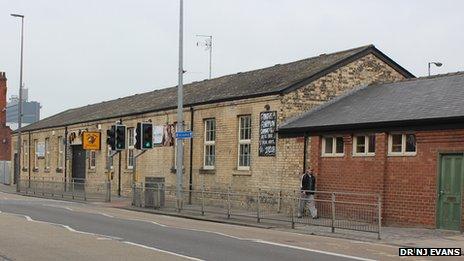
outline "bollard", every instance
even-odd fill
[[[260,190],[262,189],[258,188],[257,197],[257,223],[260,223]]]
[[[335,193],[332,193],[331,201],[332,215],[331,228],[333,234],[335,231]]]
[[[71,183],[72,187],[72,197],[73,201],[75,198],[74,194],[75,194],[74,186],[74,182],[73,179]]]
[[[111,182],[107,181],[106,183],[107,191],[107,196],[106,200],[107,202],[111,202]],[[133,199],[134,201],[134,196]]]
[[[160,210],[161,208],[161,189],[159,185],[157,187],[157,202],[158,200],[157,205]]]
[[[230,197],[230,186],[228,187],[227,196],[227,218],[230,219],[231,213]]]

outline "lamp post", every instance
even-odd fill
[[[14,172],[16,183],[16,191],[19,192],[20,190],[20,181],[21,159],[20,161],[21,155],[21,138],[22,116],[22,104],[23,96],[22,98],[23,76],[23,53],[24,31],[24,15],[16,14],[11,14],[12,17],[21,18],[21,37],[20,60],[20,75],[19,90],[18,113],[18,128],[17,132],[18,137],[17,146],[16,169],[15,174]]]
[[[182,133],[183,129],[183,72],[184,74],[183,65],[183,0],[180,0],[180,7],[179,30],[179,54],[178,77],[178,89],[177,87],[178,94],[177,121],[177,131]],[[176,167],[176,175],[177,183],[176,181],[177,189],[177,207],[179,211],[182,207],[182,195],[183,161],[183,144],[182,140],[176,137],[177,150]]]
[[[428,65],[428,76],[431,76],[431,64],[433,64],[438,67],[441,67],[443,64],[440,62],[429,62]]]

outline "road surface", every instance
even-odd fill
[[[122,210],[108,207],[101,204],[88,204],[27,197],[0,192],[0,260],[73,260],[264,260],[268,261],[275,260],[389,260],[398,259],[398,247],[340,239],[299,234],[276,230],[237,226]]]

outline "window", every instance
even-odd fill
[[[322,142],[322,155],[325,156],[343,156],[344,154],[344,144],[343,137],[339,136],[330,136],[326,137],[323,137]]]
[[[29,153],[28,142],[27,140],[23,140],[22,157],[23,155],[22,161],[22,165],[23,169],[27,169],[28,167],[28,155]]]
[[[64,147],[64,140],[62,136],[59,136],[57,139],[58,144],[57,155],[57,169],[63,169],[63,165]]]
[[[91,150],[89,153],[89,168],[91,169],[95,169],[96,167],[96,152],[95,150]]]
[[[416,139],[415,134],[405,133],[407,134],[401,133],[395,133],[389,135],[389,155],[396,156],[408,156],[415,155],[416,153]]]
[[[49,169],[50,167],[50,153],[49,138],[45,138],[45,169]]]
[[[128,143],[127,160],[127,169],[133,169],[134,163],[134,151],[135,137],[134,128],[128,128],[127,130],[128,140],[127,145]]]
[[[238,151],[238,170],[249,170],[251,163],[251,115],[245,115],[239,117],[239,128]]]
[[[33,165],[35,170],[39,169],[38,168],[38,141],[36,138],[34,141],[34,165]]]
[[[375,155],[375,134],[370,134],[372,135],[355,135],[353,141],[353,155],[358,156],[371,156]]]
[[[216,128],[216,124],[215,119],[206,119],[204,122],[204,169],[214,169],[215,163],[215,148]]]

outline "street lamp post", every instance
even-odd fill
[[[21,37],[20,60],[20,75],[19,90],[18,113],[18,126],[17,133],[18,137],[17,146],[16,169],[15,174],[14,172],[16,183],[16,191],[19,192],[20,190],[20,181],[21,159],[20,161],[21,155],[21,138],[22,116],[22,104],[23,96],[22,98],[23,76],[23,53],[24,31],[24,15],[16,14],[10,14],[14,17],[21,18]]]
[[[183,66],[183,0],[180,0],[179,40],[179,55],[178,78],[178,89],[177,87],[178,95],[177,120],[177,131],[182,133],[183,129],[183,75],[184,71]],[[176,137],[177,151],[176,165],[177,193],[177,207],[180,212],[182,205],[182,189],[183,167],[183,145],[182,140]]]
[[[433,64],[438,67],[441,67],[443,64],[440,62],[429,62],[428,65],[428,76],[431,76],[431,64]]]

